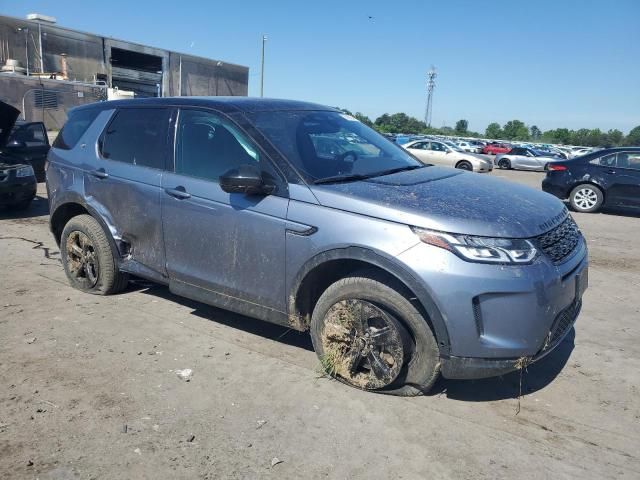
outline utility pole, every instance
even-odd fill
[[[264,74],[265,52],[265,44],[268,36],[263,34],[262,39],[262,44],[261,65],[261,80],[260,93],[260,97],[264,97]]]
[[[435,79],[437,76],[435,65],[434,67],[433,64],[427,74],[427,94],[428,92],[427,101],[425,115],[425,122],[427,127],[431,127],[432,115],[433,97],[433,93],[435,86]]]
[[[42,37],[41,24],[42,23],[38,22],[38,31],[39,39],[40,59],[40,67],[41,73],[44,73],[44,63],[43,56]]]
[[[28,28],[24,28],[20,27],[22,28],[18,28],[18,31],[24,32],[25,36],[25,46],[26,68],[26,74],[28,78],[30,74],[29,58],[28,45],[28,40],[29,36],[28,35],[29,31]]]

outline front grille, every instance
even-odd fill
[[[559,314],[558,314],[548,334],[547,339],[541,351],[541,352],[554,347],[557,343],[563,339],[565,335],[572,327],[576,320],[581,308],[581,300],[576,300]]]
[[[552,230],[535,238],[544,253],[556,264],[560,263],[573,252],[580,240],[581,236],[580,230],[571,216],[569,215],[561,224]]]

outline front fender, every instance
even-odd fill
[[[296,308],[296,299],[300,288],[305,278],[312,270],[326,262],[338,260],[356,260],[364,262],[379,268],[389,273],[409,289],[415,296],[427,315],[435,334],[441,354],[448,354],[450,345],[448,332],[443,318],[440,312],[427,289],[420,280],[395,258],[363,247],[350,246],[352,247],[338,248],[322,252],[309,259],[299,270],[294,278],[288,299],[289,316],[295,316]]]

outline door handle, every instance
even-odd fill
[[[109,177],[109,174],[103,169],[105,168],[99,168],[101,169],[94,170],[89,172],[91,175],[97,178],[101,179],[105,179]]]
[[[173,197],[181,200],[183,199],[187,199],[191,197],[191,194],[187,193],[184,187],[180,186],[179,186],[175,188],[169,188],[165,189],[165,192],[169,195]]]
[[[607,172],[609,174],[616,174],[616,170],[612,169],[608,169]]]

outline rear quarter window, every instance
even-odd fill
[[[101,111],[94,109],[90,110],[83,110],[71,113],[67,121],[53,143],[53,147],[56,148],[66,150],[72,150]]]

